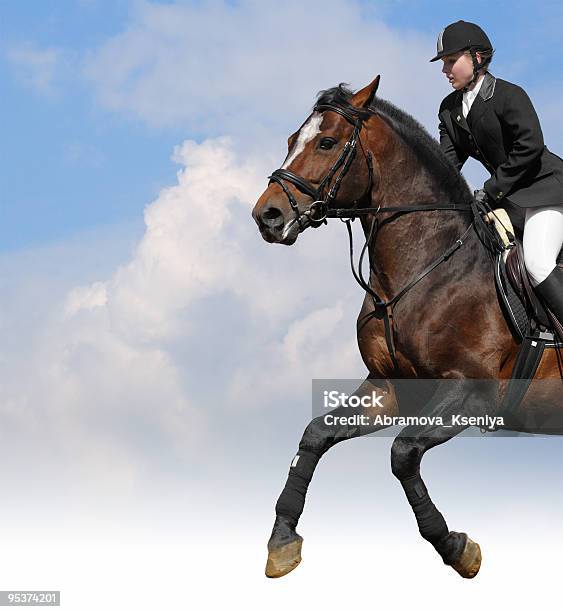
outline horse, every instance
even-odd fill
[[[303,510],[307,489],[320,458],[338,442],[378,431],[405,413],[427,418],[405,425],[391,444],[391,467],[415,515],[420,534],[461,577],[472,578],[480,571],[481,549],[466,533],[450,531],[444,517],[432,502],[419,468],[425,452],[454,438],[486,414],[497,420],[520,345],[504,315],[495,289],[492,253],[476,224],[473,195],[461,174],[450,164],[437,143],[414,118],[377,95],[380,76],[355,93],[342,84],[319,93],[313,112],[288,140],[288,154],[251,211],[265,242],[290,245],[308,228],[321,226],[328,218],[342,217],[361,220],[369,262],[369,279],[352,269],[366,292],[357,320],[357,341],[368,375],[352,396],[361,400],[377,395],[384,402],[356,402],[358,410],[342,405],[325,415],[313,418],[304,430],[285,485],[275,507],[276,517],[268,544],[267,577],[276,578],[291,572],[300,562],[303,538],[295,531]],[[534,380],[555,383],[530,388],[520,405],[502,418],[501,430],[563,434],[560,358],[556,341],[543,355]],[[402,381],[435,381],[424,393],[416,394],[414,410],[400,389]],[[368,419],[362,426],[348,418],[353,415]]]

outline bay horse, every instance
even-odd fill
[[[481,548],[465,534],[449,530],[445,520],[432,501],[419,471],[424,452],[451,439],[472,425],[471,418],[488,414],[495,419],[520,346],[504,316],[496,294],[491,253],[476,228],[470,189],[462,176],[446,159],[435,140],[412,117],[376,95],[380,76],[355,94],[342,85],[321,92],[311,115],[288,140],[288,154],[281,168],[275,171],[251,213],[265,241],[291,246],[305,229],[319,226],[329,217],[360,217],[365,237],[370,269],[367,283],[355,272],[366,292],[357,321],[357,341],[369,375],[353,395],[360,399],[378,394],[385,402],[354,410],[342,405],[325,416],[313,418],[303,433],[284,488],[276,504],[276,518],[268,545],[267,577],[281,577],[295,568],[301,559],[302,538],[296,531],[309,484],[320,457],[338,442],[388,427],[381,417],[399,417],[413,412],[402,398],[398,382],[405,378],[438,381],[426,394],[419,394],[415,412],[427,420],[405,426],[394,440],[391,451],[391,470],[400,482],[416,518],[421,536],[433,545],[445,564],[453,567],[463,578],[473,578],[480,569]],[[531,388],[518,408],[506,418],[501,428],[514,431],[563,433],[563,410],[559,355],[556,342],[544,353],[535,378],[556,384]],[[368,417],[368,424],[360,427],[346,418],[353,414]],[[465,420],[451,424],[460,414]]]

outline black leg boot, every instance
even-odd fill
[[[558,320],[560,326],[555,326],[560,340],[563,343],[563,269],[557,265],[545,280],[534,288],[543,299],[545,303]]]

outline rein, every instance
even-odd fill
[[[388,207],[350,208],[330,208],[330,203],[335,199],[341,184],[355,157],[358,142],[365,156],[369,175],[368,185],[360,201],[370,192],[373,181],[373,170],[372,155],[370,151],[366,153],[360,139],[360,133],[363,126],[363,121],[360,115],[335,104],[321,104],[314,107],[314,111],[335,111],[355,127],[338,158],[317,187],[304,178],[289,170],[282,168],[275,170],[268,178],[279,185],[283,190],[295,215],[295,220],[301,231],[308,226],[302,224],[302,219],[306,217],[311,227],[318,227],[331,218],[339,218],[346,224],[349,238],[350,263],[353,276],[360,286],[371,296],[375,311],[367,316],[380,316],[384,319],[385,334],[388,350],[395,369],[399,370],[394,342],[393,310],[398,301],[413,287],[443,262],[447,261],[465,242],[475,224],[474,220],[459,238],[440,256],[431,263],[393,297],[386,302],[371,288],[371,273],[377,275],[370,262],[370,277],[366,282],[361,269],[367,247],[375,240],[379,226],[378,214],[389,212],[407,213],[443,210],[448,211],[466,211],[473,210],[471,204],[452,204],[444,205],[434,204],[402,205]],[[353,237],[351,223],[356,217],[374,214],[371,226],[360,255],[357,272],[354,264],[353,249]],[[284,182],[289,182],[301,192],[314,199],[308,209],[301,213],[293,195]],[[323,199],[323,194],[339,169],[340,172]]]
[[[351,209],[342,208],[338,209],[330,209],[326,215],[327,218],[354,219],[357,217],[372,214],[391,212],[402,212],[407,213],[411,212],[443,210],[462,211],[471,209],[471,205],[457,205],[455,204],[449,205],[420,204],[415,206],[411,205],[396,206],[390,207],[371,207]]]

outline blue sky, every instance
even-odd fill
[[[13,554],[24,541],[33,553],[10,568],[12,584],[43,576],[42,547],[30,538],[30,523],[65,542],[48,575],[78,598],[100,574],[118,598],[117,576],[134,591],[140,571],[158,589],[178,580],[168,592],[177,595],[190,579],[220,597],[213,560],[225,555],[234,570],[227,588],[255,593],[261,608],[277,609],[314,596],[309,579],[320,589],[337,555],[326,545],[342,517],[375,518],[370,532],[346,532],[338,551],[347,551],[346,576],[380,574],[388,606],[411,571],[417,586],[438,581],[467,610],[499,592],[497,580],[528,581],[530,599],[557,569],[557,561],[535,562],[541,554],[558,554],[547,542],[561,532],[558,475],[561,438],[461,439],[430,452],[424,463],[430,489],[456,528],[466,529],[488,547],[483,581],[461,586],[419,538],[410,511],[389,468],[389,438],[360,440],[336,448],[320,467],[303,521],[310,560],[284,583],[263,583],[263,556],[275,502],[303,428],[311,417],[311,378],[360,378],[365,372],[356,346],[355,319],[363,296],[350,275],[342,223],[305,233],[290,250],[264,243],[249,214],[270,173],[286,155],[286,138],[306,117],[318,91],[344,81],[358,89],[381,73],[380,95],[411,113],[435,136],[437,105],[450,90],[437,65],[429,63],[439,29],[458,18],[481,22],[497,49],[492,73],[524,86],[535,102],[550,149],[563,155],[562,95],[563,8],[560,2],[436,2],[315,0],[159,2],[97,0],[0,2],[0,63],[2,123],[0,179],[0,466],[0,485],[11,493],[2,510],[3,540]],[[97,527],[127,573],[104,565],[105,548],[90,560]],[[474,187],[487,177],[478,166],[469,164],[464,175]],[[119,548],[125,524],[138,546]],[[153,550],[153,535],[166,533],[173,543]],[[147,566],[139,569],[139,547],[149,550]],[[76,523],[75,543],[68,540],[66,520]],[[518,605],[522,597],[505,593],[504,603]],[[239,539],[246,543],[244,563],[237,557]],[[338,591],[333,600],[345,605],[346,593]],[[535,561],[527,569],[520,559],[526,554]],[[400,566],[407,557],[420,569]]]
[[[95,82],[87,78],[87,66],[106,43],[136,24],[145,2],[107,2],[95,0],[48,2],[0,2],[2,38],[0,45],[0,75],[3,85],[2,108],[5,119],[1,147],[3,161],[1,175],[3,221],[0,232],[0,249],[4,251],[62,239],[84,229],[116,223],[139,221],[143,207],[157,195],[159,189],[173,181],[177,169],[169,158],[174,145],[186,138],[223,135],[211,124],[199,129],[179,114],[160,126],[126,107],[115,110],[100,102]],[[360,2],[363,22],[378,21],[398,30],[433,38],[443,25],[460,17],[481,22],[493,39],[503,76],[542,92],[547,84],[559,85],[563,54],[560,34],[563,22],[560,2],[535,2],[532,16],[528,2],[414,2],[386,0],[380,2]],[[14,53],[24,50],[44,53],[51,49],[55,54],[51,71],[42,84],[33,80],[40,68],[35,68],[27,61],[14,59]],[[372,40],[370,53],[361,60],[366,66],[373,63],[386,79],[385,62],[379,57],[378,41]],[[273,123],[277,127],[282,120],[263,112],[254,118],[263,128],[264,148],[269,146],[267,135]],[[423,94],[428,106],[438,105],[440,93],[429,90]],[[233,2],[230,10],[248,12],[253,3]],[[307,26],[314,36],[331,36],[315,30],[314,11]],[[182,2],[204,13],[211,4]],[[426,58],[408,57],[414,69]],[[177,77],[190,81],[188,70]],[[408,82],[410,75],[404,72],[399,77]],[[282,28],[283,10],[277,17]],[[351,80],[344,71],[340,80]],[[151,3],[165,7],[175,3]],[[346,45],[339,50],[346,57]],[[206,86],[200,78],[197,87]],[[270,130],[273,138],[280,131]],[[317,93],[313,86],[308,95]],[[429,45],[426,55],[433,54]]]
[[[136,219],[142,215],[143,206],[155,196],[160,188],[174,180],[176,169],[169,159],[172,147],[186,135],[181,128],[155,131],[142,124],[101,110],[92,99],[92,92],[81,75],[82,64],[86,57],[107,39],[125,27],[130,10],[127,3],[33,2],[33,11],[29,10],[30,3],[2,2],[0,10],[2,22],[2,58],[0,72],[3,83],[4,136],[2,140],[2,209],[4,220],[1,232],[2,251],[69,237],[79,230]],[[25,68],[21,72],[6,58],[11,49],[23,46],[39,49],[56,49],[60,54],[49,87],[37,88],[27,82]]]

